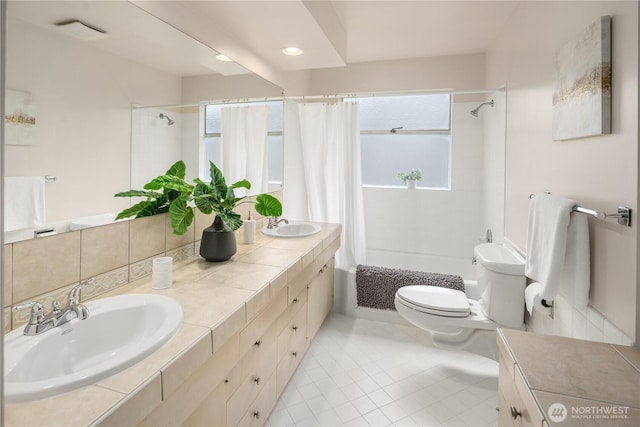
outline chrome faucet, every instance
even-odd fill
[[[289,222],[288,220],[284,218],[280,219],[277,217],[268,217],[268,222],[267,229],[272,229],[278,227],[278,226],[282,221],[286,224],[290,223]]]
[[[31,336],[37,335],[53,328],[63,325],[76,318],[82,320],[86,319],[89,315],[88,308],[80,303],[80,295],[81,285],[77,285],[71,290],[68,297],[68,305],[63,309],[60,308],[60,301],[54,300],[52,304],[53,310],[47,315],[45,315],[43,305],[39,302],[32,302],[12,307],[12,311],[16,312],[27,308],[31,308],[31,312],[29,320],[24,330],[24,335]]]
[[[491,229],[487,229],[486,234],[486,239],[487,243],[492,243],[493,241],[492,231]]]

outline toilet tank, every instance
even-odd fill
[[[524,258],[508,245],[496,243],[484,243],[474,247],[474,255],[477,261],[477,277],[479,290],[482,296],[480,304],[485,315],[503,327],[521,329],[524,322],[524,294],[526,283]]]

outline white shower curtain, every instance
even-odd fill
[[[287,140],[285,146],[285,174],[289,175],[289,179],[285,176],[285,205],[287,212],[295,212],[301,214],[306,210],[308,220],[314,221],[339,223],[343,224],[341,247],[336,256],[336,263],[341,266],[351,267],[361,263],[365,263],[366,249],[360,154],[358,103],[314,104],[299,104],[288,100],[285,111],[285,123],[290,122],[285,131]],[[290,182],[301,177],[305,186],[298,182],[290,188]]]
[[[257,106],[226,107],[221,109],[222,169],[228,184],[236,182],[246,178],[251,184],[251,192],[254,194],[268,191],[268,163],[267,146],[268,124],[268,105],[255,105]]]

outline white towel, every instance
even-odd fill
[[[38,227],[45,224],[45,181],[44,176],[21,176],[19,177],[5,177],[4,213],[5,227],[5,232],[10,231]]]
[[[552,302],[559,292],[575,307],[582,308],[587,306],[590,281],[590,269],[588,223],[585,214],[572,213],[573,206],[579,206],[576,201],[545,194],[540,194],[531,199],[529,210],[527,255],[525,272],[526,276],[542,284],[541,298]]]

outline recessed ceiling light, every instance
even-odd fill
[[[297,56],[302,54],[303,52],[303,50],[297,47],[284,47],[286,48],[282,48],[282,53],[286,55],[293,56]]]
[[[217,54],[216,57],[219,61],[228,62],[232,62],[234,61],[225,55],[221,54]]]

